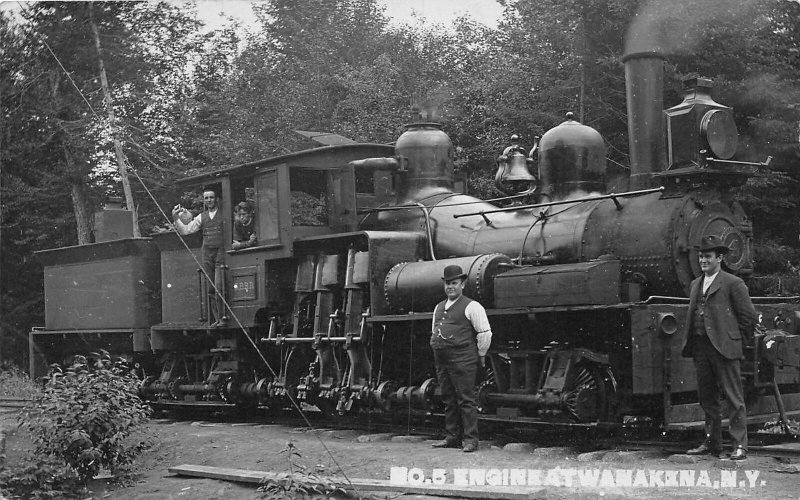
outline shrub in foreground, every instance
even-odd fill
[[[135,431],[139,425],[147,421],[150,409],[138,396],[139,381],[123,361],[112,361],[106,352],[89,361],[80,355],[66,371],[55,367],[41,394],[34,397],[32,403],[19,417],[21,424],[30,430],[37,456],[51,456],[59,458],[76,470],[81,479],[86,481],[96,475],[101,468],[107,468],[115,477],[126,469],[144,447],[145,443],[135,438]]]
[[[22,498],[34,500],[53,499],[73,499],[86,498],[87,490],[77,472],[57,457],[29,457],[17,464],[0,467],[0,498]]]

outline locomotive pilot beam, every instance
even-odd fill
[[[662,110],[663,56],[650,52],[625,56],[632,172],[623,193],[606,192],[605,142],[599,132],[576,121],[572,115],[543,135],[527,157],[515,138],[498,159],[497,182],[508,195],[526,202],[508,208],[464,194],[453,178],[453,143],[438,123],[410,123],[394,145],[348,144],[321,147],[237,166],[184,180],[185,186],[218,191],[227,249],[223,283],[232,321],[223,327],[209,327],[206,284],[199,273],[200,240],[172,232],[37,253],[45,264],[46,326],[31,333],[32,375],[85,349],[104,347],[137,360],[143,372],[142,396],[155,405],[193,407],[287,408],[301,401],[328,415],[438,413],[442,405],[429,341],[432,311],[442,295],[441,274],[446,265],[459,265],[467,275],[464,293],[485,305],[494,333],[487,372],[476,388],[481,416],[487,420],[586,426],[618,425],[627,420],[645,420],[668,430],[703,426],[692,360],[681,357],[690,282],[700,274],[696,246],[703,235],[718,235],[731,250],[725,261],[730,271],[747,279],[753,272],[752,223],[729,189],[746,181],[755,164],[735,159],[737,136],[731,109],[711,100],[709,80],[687,81],[683,102]],[[800,301],[797,297],[753,298],[760,317],[757,336],[745,350],[743,369],[750,423],[800,414]],[[230,249],[234,205],[247,199],[255,206],[257,244],[244,250]]]

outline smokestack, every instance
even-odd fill
[[[652,174],[663,171],[665,166],[663,126],[663,70],[664,56],[656,51],[628,53],[622,60],[625,65],[626,91],[628,114],[628,123],[631,167],[629,189],[634,190],[650,188],[658,185]]]

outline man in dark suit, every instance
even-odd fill
[[[742,342],[752,337],[757,315],[749,296],[747,287],[741,279],[722,270],[721,265],[724,254],[730,250],[718,236],[703,236],[699,248],[699,263],[704,275],[692,281],[689,308],[684,332],[686,341],[683,351],[683,357],[693,357],[696,371],[699,400],[705,414],[705,441],[699,446],[686,452],[691,455],[711,454],[719,455],[721,446],[721,420],[720,393],[724,393],[729,405],[729,432],[733,441],[733,451],[729,457],[733,460],[745,460],[747,448],[747,420],[740,366],[743,355]]]

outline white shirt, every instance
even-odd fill
[[[479,302],[472,300],[466,307],[464,312],[466,317],[471,323],[473,328],[476,332],[476,338],[479,356],[485,356],[491,344],[492,333],[488,318],[484,307]],[[453,301],[448,298],[444,304],[445,311],[449,309],[455,301]],[[435,309],[434,311],[434,317],[432,321],[432,331],[435,331]]]
[[[705,294],[708,289],[715,279],[719,273],[719,269],[717,272],[710,276],[704,276],[704,278],[702,288],[702,293]]]
[[[202,222],[202,211],[188,224],[184,224],[180,219],[176,220],[174,225],[179,234],[183,235],[187,235],[196,232],[201,228]],[[218,212],[218,209],[208,211],[209,218],[213,220]]]

